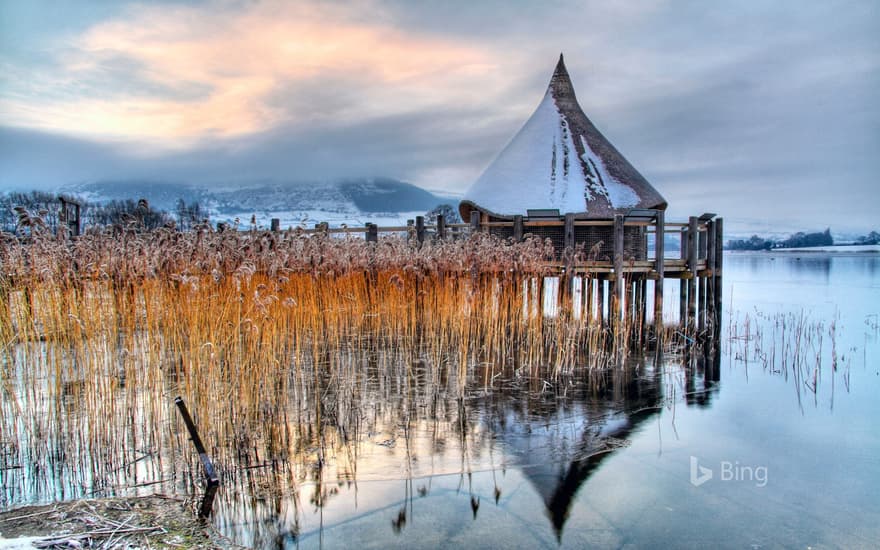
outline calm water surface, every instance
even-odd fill
[[[724,335],[719,364],[694,361],[685,369],[682,357],[666,357],[661,365],[635,360],[628,371],[607,380],[601,391],[571,379],[548,384],[528,379],[500,383],[492,393],[480,386],[456,392],[432,392],[419,385],[418,373],[406,388],[366,387],[356,415],[363,425],[340,450],[313,450],[318,457],[307,482],[293,482],[281,474],[258,470],[241,474],[218,495],[213,522],[217,529],[241,545],[259,547],[457,547],[476,548],[805,547],[875,548],[880,540],[880,428],[880,344],[880,259],[873,256],[814,256],[731,254],[725,256]]]

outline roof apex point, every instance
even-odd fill
[[[560,74],[567,74],[567,70],[564,63],[564,58],[563,53],[560,53],[559,59],[556,67],[554,71],[554,76]]]

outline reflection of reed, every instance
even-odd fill
[[[803,411],[803,396],[811,396],[817,406],[823,376],[830,376],[828,387],[830,405],[833,409],[837,377],[841,376],[848,393],[849,389],[849,375],[852,356],[856,349],[851,347],[842,354],[838,348],[839,314],[829,321],[811,319],[804,311],[770,314],[757,312],[744,314],[732,312],[728,326],[727,353],[746,368],[753,364],[760,365],[764,371],[790,379],[797,396],[798,405]]]

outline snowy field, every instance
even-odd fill
[[[331,227],[340,227],[344,225],[350,227],[363,227],[367,223],[373,223],[380,227],[397,226],[406,225],[407,220],[426,215],[424,211],[400,212],[387,213],[339,212],[323,210],[315,210],[293,211],[243,212],[235,214],[212,217],[212,221],[220,221],[231,223],[238,217],[240,230],[250,229],[251,215],[256,216],[257,229],[269,229],[273,218],[279,218],[281,230],[298,227],[312,228],[319,223],[326,222]]]

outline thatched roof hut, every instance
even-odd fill
[[[610,219],[617,213],[625,213],[631,209],[666,209],[667,202],[602,134],[585,115],[578,102],[561,54],[544,97],[537,109],[511,141],[466,193],[459,207],[463,219],[469,219],[473,210],[479,211],[490,219],[510,219],[515,215],[526,215],[529,209],[554,209],[564,213],[574,213],[578,219]]]

